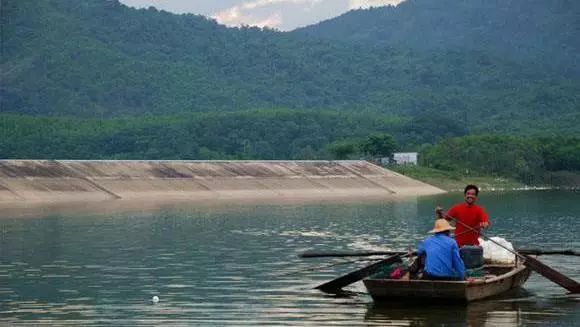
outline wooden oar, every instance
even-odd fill
[[[339,257],[362,256],[386,255],[406,254],[408,251],[402,252],[404,251],[369,251],[365,252],[346,252],[342,253],[338,252],[328,254],[324,253],[306,252],[298,256],[300,257],[308,258],[311,257]],[[464,231],[458,235],[463,234],[470,231]]]
[[[315,287],[315,288],[320,290],[326,293],[339,293],[343,287],[354,283],[379,271],[380,267],[384,265],[389,265],[401,261],[402,258],[409,255],[408,253],[406,254],[397,254],[352,272],[320,285]]]
[[[541,274],[541,275],[554,282],[566,289],[572,294],[576,294],[580,293],[580,284],[575,281],[536,259],[528,255],[524,254],[522,255],[525,259],[525,264],[533,270]]]
[[[566,276],[536,259],[524,254],[521,254],[513,250],[508,248],[486,236],[480,231],[478,231],[453,217],[446,215],[443,217],[447,217],[469,229],[477,232],[483,237],[484,237],[493,243],[501,247],[511,253],[516,255],[525,261],[526,266],[569,291],[574,294],[580,293],[580,284],[572,279]]]
[[[304,252],[298,256],[303,258],[326,257],[351,257],[366,256],[387,255],[391,255],[404,254],[408,252],[396,251],[370,251],[366,252]]]
[[[520,254],[533,255],[557,255],[576,256],[580,256],[580,252],[572,250],[573,249],[555,249],[551,250],[531,249],[516,249]]]
[[[304,258],[329,257],[351,257],[374,256],[387,255],[404,254],[408,252],[404,251],[377,251],[355,252],[318,252],[309,251],[299,254],[299,257]],[[580,256],[580,252],[569,249],[556,249],[552,250],[530,249],[517,249],[517,252],[523,255],[559,255],[576,256]]]

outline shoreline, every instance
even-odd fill
[[[380,194],[362,196],[358,193],[345,193],[341,194],[327,195],[306,194],[290,196],[280,196],[276,195],[264,196],[238,196],[203,197],[189,198],[191,197],[145,196],[140,198],[124,199],[106,199],[102,200],[88,199],[78,199],[62,198],[57,201],[52,200],[22,201],[0,201],[0,219],[21,218],[37,218],[58,215],[97,216],[124,213],[148,214],[165,210],[193,209],[206,210],[226,210],[230,208],[237,208],[276,205],[307,205],[340,203],[345,204],[370,203],[378,203],[404,201],[417,196],[411,195],[396,196]],[[517,189],[506,189],[484,190],[488,192],[556,191],[555,189],[536,187]],[[462,192],[462,190],[453,190],[449,192]]]
[[[394,166],[396,167],[388,167],[401,174],[443,189],[449,192],[454,192],[463,191],[464,187],[469,184],[475,184],[482,190],[488,192],[516,191],[541,190],[561,190],[580,191],[580,174],[575,175],[577,182],[572,179],[565,183],[542,183],[541,181],[534,183],[526,184],[513,178],[493,176],[478,175],[472,176],[463,175],[459,173],[441,170],[420,166]]]
[[[5,212],[25,211],[31,208],[90,206],[107,203],[107,206],[120,207],[132,206],[155,207],[173,203],[190,203],[195,205],[245,203],[302,203],[328,201],[369,201],[394,200],[409,197],[446,193],[444,190],[364,161],[98,161],[34,160],[0,160],[0,207]]]
[[[491,192],[504,192],[537,191],[546,191],[567,190],[574,191],[574,188],[551,187],[545,186],[532,186],[514,187],[508,188],[510,187],[490,186],[480,187],[480,191]],[[452,189],[448,189],[445,191],[452,192],[463,192],[463,188],[456,188]]]
[[[83,201],[77,200],[45,201],[9,202],[0,202],[0,219],[13,218],[29,218],[54,215],[73,214],[84,216],[103,215],[121,213],[149,213],[167,209],[191,208],[202,209],[208,209],[215,208],[224,209],[236,207],[279,205],[303,205],[341,203],[374,203],[400,201],[409,197],[400,197],[368,196],[364,197],[345,195],[340,196],[313,196],[309,195],[289,197],[251,197],[191,199],[179,198],[165,198],[161,199],[149,197],[138,199],[114,199],[98,201]]]

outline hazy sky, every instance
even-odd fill
[[[337,16],[351,9],[381,6],[391,4],[396,5],[404,0],[119,0],[126,5],[139,8],[153,6],[157,8],[176,13],[188,13],[199,14],[214,18],[219,22],[228,26],[251,25],[262,27],[266,26],[282,30],[291,30],[297,27],[308,25]]]

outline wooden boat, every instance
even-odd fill
[[[476,278],[469,281],[437,281],[414,279],[390,279],[368,278],[363,280],[364,284],[374,301],[410,300],[417,301],[435,301],[440,300],[458,302],[470,302],[498,295],[514,288],[520,287],[526,282],[530,275],[531,270],[519,261],[514,264],[509,265],[501,264],[488,264],[484,265],[484,269],[487,273],[486,277]]]

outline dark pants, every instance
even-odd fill
[[[425,272],[424,271],[422,279],[425,280],[444,281],[459,281],[464,280],[458,277],[450,276],[437,276],[431,275]]]

